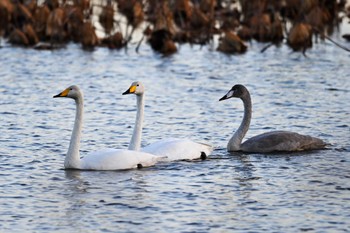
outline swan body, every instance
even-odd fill
[[[131,151],[129,150],[116,149],[114,150],[106,150],[98,151],[94,152],[87,155],[81,160],[81,164],[79,169],[90,170],[121,170],[132,169],[142,167],[147,167],[152,166],[160,160],[159,157],[146,153]]]
[[[242,141],[249,128],[252,114],[252,107],[251,98],[248,90],[243,85],[237,84],[224,96],[219,101],[225,100],[233,97],[242,99],[244,106],[244,114],[242,122],[238,129],[231,138],[228,143],[227,148],[228,151],[239,151],[261,153],[266,153],[280,151],[280,152],[285,151],[286,152],[310,150],[321,149],[325,148],[326,143],[321,139],[288,131],[274,131],[258,135],[251,138],[242,143]]]
[[[209,145],[202,143],[198,143],[188,139],[181,139],[172,138],[168,139],[164,139],[157,142],[149,145],[141,149],[143,151],[152,154],[160,156],[166,156],[165,161],[188,160],[200,159],[204,159],[212,153],[213,147]],[[140,82],[134,82],[127,91],[124,92],[123,95],[130,94],[135,94],[137,101],[137,113],[133,135],[130,142],[129,149],[132,150],[140,150],[141,145],[142,127],[143,120],[144,114],[144,85]]]
[[[169,139],[164,139],[146,146],[142,150],[142,151],[153,154],[158,155],[166,156],[165,162],[166,161],[187,160],[204,159],[211,154],[212,150],[213,150],[211,146],[206,144],[194,142],[189,139],[181,139],[171,138]]]
[[[65,158],[64,165],[65,169],[97,170],[123,170],[151,166],[164,158],[147,153],[142,152],[118,149],[106,149],[87,154],[84,158],[80,159],[80,141],[82,128],[83,114],[83,93],[77,86],[73,85],[63,91],[53,98],[61,97],[65,97],[74,99],[76,104],[76,113],[74,126],[68,151]]]

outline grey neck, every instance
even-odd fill
[[[239,127],[229,141],[228,146],[228,151],[239,151],[243,139],[247,132],[249,128],[252,114],[252,106],[251,99],[249,93],[248,93],[242,97],[242,99],[244,106],[244,114],[243,119]]]

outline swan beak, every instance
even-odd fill
[[[230,90],[228,93],[218,100],[220,101],[228,99],[233,97],[234,91]]]
[[[218,100],[220,101],[228,99],[227,98],[226,94],[224,97],[223,95],[223,97]]]
[[[54,96],[53,97],[53,98],[62,97],[67,97],[69,92],[69,88],[66,89],[60,93]]]
[[[136,89],[136,86],[134,85],[132,86],[128,89],[128,90],[123,93],[122,94],[122,95],[131,94],[135,93]]]

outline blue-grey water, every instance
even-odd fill
[[[262,54],[258,51],[265,45],[253,43],[246,54],[238,56],[227,56],[205,47],[182,45],[176,55],[168,57],[157,55],[146,45],[141,46],[140,53],[135,52],[135,45],[131,45],[128,51],[112,51],[101,47],[89,53],[72,44],[65,49],[53,51],[42,51],[4,46],[0,51],[0,232],[265,232],[350,232],[350,54],[328,43],[316,44],[307,54],[307,59],[298,53],[293,53],[284,45],[279,48],[271,48]],[[131,83],[137,80],[142,81],[147,88],[143,145],[168,137],[185,137],[209,143],[216,147],[211,157],[205,161],[168,163],[145,169],[125,171],[63,171],[63,163],[74,121],[75,105],[71,99],[55,99],[51,97],[72,84],[79,85],[85,94],[85,114],[81,154],[104,148],[127,148],[134,124],[136,103],[135,96],[121,96]],[[237,82],[246,85],[251,92],[253,103],[253,119],[246,138],[271,130],[288,130],[319,137],[331,144],[327,150],[289,154],[258,154],[226,153],[226,143],[242,119],[243,105],[239,99],[217,102]]]

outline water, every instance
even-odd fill
[[[271,48],[263,54],[258,52],[264,45],[252,43],[247,54],[236,56],[227,56],[203,47],[183,45],[173,57],[163,57],[153,53],[147,45],[142,46],[139,54],[135,53],[133,44],[127,52],[100,48],[93,52],[84,52],[74,44],[65,49],[51,52],[9,47],[0,48],[0,130],[0,226],[1,232],[231,232],[346,232],[350,231],[350,84],[349,54],[328,43],[315,45],[306,58],[299,54],[290,52],[286,46]],[[185,137],[214,144],[216,148],[210,159],[198,162],[175,162],[145,169],[119,172],[64,171],[62,167],[73,125],[75,109],[74,101],[67,99],[55,99],[51,97],[72,84],[78,84],[85,93],[85,115],[81,154],[108,147],[127,148],[135,117],[136,96],[121,96],[131,83],[137,80],[142,81],[146,87],[146,112],[143,145],[168,137]],[[329,150],[289,154],[228,154],[225,148],[228,140],[241,121],[243,110],[241,100],[233,99],[217,102],[237,82],[246,85],[252,94],[253,106],[253,118],[248,137],[271,130],[290,130],[319,137],[331,144]]]

